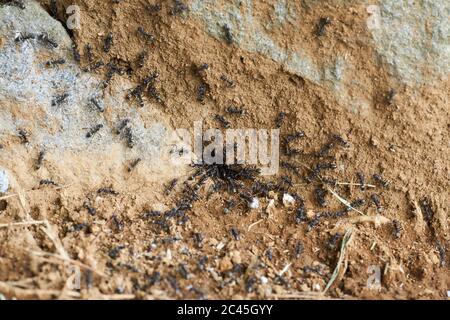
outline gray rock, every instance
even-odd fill
[[[422,84],[447,76],[450,72],[450,1],[434,1],[430,0],[420,1],[396,0],[385,0],[380,3],[378,12],[374,13],[379,15],[379,25],[371,29],[377,50],[391,68],[393,75],[409,85]]]
[[[22,10],[14,6],[0,6],[0,37],[3,43],[0,49],[0,98],[3,102],[20,109],[22,113],[30,113],[35,116],[27,118],[16,117],[13,109],[0,108],[0,138],[6,138],[16,134],[20,128],[32,128],[27,147],[31,149],[35,147],[44,148],[49,152],[62,153],[66,151],[88,154],[94,152],[102,152],[106,154],[115,148],[122,148],[126,159],[117,159],[121,161],[138,157],[156,167],[158,163],[151,162],[161,151],[168,125],[163,116],[154,108],[146,102],[145,112],[139,112],[135,106],[131,106],[125,97],[128,90],[133,86],[129,81],[121,79],[120,86],[110,86],[107,94],[102,91],[103,78],[81,70],[73,58],[72,41],[61,23],[52,18],[36,1],[26,1],[26,8]],[[128,118],[132,124],[135,146],[132,150],[127,150],[126,144],[120,136],[114,133],[116,124],[123,118]],[[102,107],[111,109],[112,119],[107,120],[101,112],[92,106],[91,98],[97,99]],[[91,139],[87,139],[86,134],[90,128],[100,124],[104,127]],[[45,65],[48,59],[65,59],[65,64],[50,67]],[[61,104],[54,104],[55,99],[64,94],[68,96]],[[58,44],[56,48],[42,40],[42,36]],[[34,35],[34,39],[23,39],[28,35]],[[144,119],[156,119],[152,122]]]

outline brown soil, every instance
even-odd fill
[[[190,128],[194,121],[203,118],[207,126],[218,127],[213,115],[222,114],[237,128],[273,128],[278,114],[283,111],[288,115],[281,128],[282,136],[301,130],[307,135],[292,145],[303,153],[296,156],[283,155],[282,160],[299,167],[298,173],[283,168],[277,176],[257,179],[266,182],[279,182],[282,176],[289,176],[294,184],[285,191],[304,198],[308,219],[298,224],[295,219],[299,201],[291,208],[282,205],[280,189],[260,198],[261,206],[259,210],[248,210],[240,204],[225,215],[226,200],[240,198],[227,192],[209,194],[211,179],[198,191],[200,198],[185,215],[189,219],[177,218],[169,219],[167,229],[154,223],[155,217],[144,217],[144,213],[152,210],[167,211],[182,197],[183,177],[168,196],[164,191],[168,181],[158,181],[145,175],[145,168],[137,167],[133,173],[122,173],[109,181],[83,180],[90,167],[89,163],[68,153],[65,163],[77,164],[80,173],[60,171],[76,182],[60,189],[49,186],[25,192],[25,185],[13,184],[13,189],[21,195],[0,200],[0,224],[16,221],[27,211],[36,220],[48,219],[50,226],[4,227],[0,228],[0,290],[6,297],[33,298],[223,298],[311,298],[444,299],[450,287],[449,260],[444,248],[450,248],[448,227],[450,162],[449,82],[445,81],[421,88],[413,88],[389,83],[387,70],[375,61],[373,49],[359,39],[371,37],[365,27],[366,11],[356,5],[352,8],[323,6],[305,14],[307,28],[283,30],[280,42],[288,46],[300,46],[314,55],[319,63],[331,60],[336,52],[345,53],[359,68],[353,77],[365,85],[356,87],[351,95],[367,97],[376,102],[368,109],[356,112],[339,103],[329,91],[287,71],[266,57],[249,53],[206,34],[202,25],[195,19],[170,15],[171,1],[163,2],[161,11],[150,15],[142,9],[145,1],[133,0],[113,4],[109,1],[72,0],[59,2],[80,5],[84,12],[81,30],[73,35],[81,54],[88,43],[94,48],[94,61],[117,59],[122,66],[130,65],[133,71],[128,77],[137,83],[156,70],[160,75],[156,87],[164,102],[150,101],[178,127]],[[377,185],[362,191],[359,186],[327,185],[347,200],[366,199],[365,204],[357,209],[373,218],[377,213],[371,197],[375,192],[380,198],[386,223],[358,222],[359,213],[352,211],[340,218],[323,218],[309,231],[311,221],[317,213],[341,210],[346,207],[328,191],[326,208],[320,208],[313,194],[321,181],[306,182],[305,177],[317,163],[333,161],[338,167],[324,175],[340,182],[358,183],[357,172],[365,173],[366,183]],[[325,295],[321,295],[337,264],[342,236],[349,230],[353,231],[338,277]],[[156,36],[143,68],[136,68],[136,59],[143,49],[143,39],[134,31],[141,26]],[[328,142],[332,134],[340,135],[351,144],[348,148],[337,143],[325,160],[312,155]],[[33,159],[27,151],[20,152],[20,141],[1,142],[29,159],[29,164],[14,168],[20,176],[30,171]],[[379,266],[382,276],[380,289],[367,288],[369,266]],[[313,35],[318,16],[330,16],[333,23],[319,39]],[[81,267],[81,290],[70,290],[74,264]],[[248,113],[242,117],[228,115],[225,110],[229,105],[244,106]],[[103,40],[109,31],[114,34],[114,43],[109,54],[103,53]],[[209,88],[203,104],[197,101],[197,90],[203,80]],[[96,191],[101,186],[112,186],[119,195],[99,195]],[[371,177],[378,173],[391,183],[384,188]],[[386,94],[393,85],[398,93],[390,104],[386,100]],[[200,76],[193,70],[204,62],[210,67]],[[275,209],[265,212],[271,197],[275,199]],[[222,74],[235,82],[232,88],[221,79]],[[240,239],[236,240],[230,231],[234,227],[240,232]],[[114,75],[111,86],[120,85],[120,76]],[[394,219],[402,226],[396,237]],[[28,185],[36,185],[37,177],[31,176]],[[95,208],[95,214],[89,214],[85,204]],[[262,5],[258,8],[263,18],[267,9]],[[202,234],[201,244],[195,239],[195,232]],[[88,63],[83,55],[81,64],[84,68]],[[70,261],[60,259],[66,254]]]

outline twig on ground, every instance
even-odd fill
[[[352,238],[353,231],[352,229],[348,229],[345,234],[342,240],[341,247],[337,264],[331,277],[327,285],[322,293],[325,294],[333,284],[334,282],[340,274],[342,262],[344,261],[346,254],[347,247],[350,242]]]

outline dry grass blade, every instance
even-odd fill
[[[348,229],[345,234],[342,240],[341,247],[337,264],[331,277],[327,285],[322,293],[325,294],[333,284],[334,282],[337,278],[338,277],[341,270],[341,266],[346,254],[347,247],[350,242],[352,238],[353,231],[352,229]]]
[[[346,186],[344,185],[351,186],[362,186],[370,188],[376,188],[376,186],[375,185],[367,184],[353,183],[341,182],[337,182],[336,185],[342,185]]]
[[[67,260],[70,260],[69,256],[64,247],[60,239],[59,238],[58,233],[50,224],[46,219],[45,224],[45,226],[41,227],[42,231],[47,235],[54,244],[56,249],[61,257]]]
[[[357,212],[362,215],[366,215],[364,213],[351,206],[351,205],[347,200],[340,196],[333,190],[331,188],[327,187],[327,188],[339,201],[345,205],[350,209],[356,212]]]
[[[22,226],[37,225],[44,224],[47,222],[45,221],[25,221],[21,222],[16,222],[10,223],[0,224],[0,229],[3,228],[18,227]]]
[[[90,270],[100,276],[105,277],[106,277],[106,275],[90,266],[76,260],[75,260],[68,258],[63,257],[59,255],[46,252],[41,252],[28,250],[29,252],[35,256],[39,257],[47,262],[52,263],[58,264],[62,262],[68,263],[80,267],[80,268]],[[49,258],[53,258],[53,260],[51,259]]]
[[[44,299],[42,300],[54,299],[60,295],[61,291],[57,290],[30,289],[22,288],[13,285],[6,282],[0,282],[0,291],[6,295],[20,299]],[[73,291],[67,291],[65,296],[72,298],[80,298],[81,294],[77,292]]]

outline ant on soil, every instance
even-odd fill
[[[165,190],[165,195],[168,196],[175,187],[178,181],[178,179],[172,179],[167,186]]]
[[[114,41],[113,35],[110,31],[106,37],[104,42],[104,46],[103,48],[105,53],[109,53],[110,50],[113,44],[113,39]]]
[[[98,195],[99,194],[110,195],[116,196],[120,194],[118,193],[111,188],[101,188],[97,190]]]
[[[151,43],[152,42],[154,42],[155,38],[154,36],[145,31],[143,27],[141,26],[139,26],[137,30],[138,34],[142,35],[145,40]]]
[[[132,172],[133,170],[142,160],[141,158],[136,158],[138,159],[133,160],[129,165],[127,170],[128,172]]]
[[[391,222],[393,223],[394,233],[395,236],[398,240],[401,236],[401,234],[403,230],[403,228],[399,220],[395,219]]]
[[[48,179],[42,179],[41,181],[40,179],[39,185],[42,186],[49,186],[49,185],[53,186],[57,186],[59,185],[52,180]]]
[[[206,83],[202,82],[198,88],[197,95],[197,101],[201,102],[203,105],[205,98],[208,88],[208,85]]]
[[[244,116],[246,114],[246,110],[241,107],[237,107],[229,106],[231,107],[227,107],[226,112],[233,115]]]
[[[316,28],[316,35],[319,37],[324,35],[326,31],[326,27],[331,24],[331,18],[327,17],[323,17],[321,18],[320,18]]]
[[[385,188],[388,188],[390,184],[387,180],[386,180],[379,174],[374,174],[373,177],[374,180],[380,185]]]
[[[375,204],[376,208],[378,213],[381,213],[383,210],[381,203],[381,201],[378,195],[376,194],[372,194],[371,197],[372,202]]]
[[[277,117],[275,121],[275,126],[277,129],[281,128],[282,125],[287,115],[285,112],[280,112]]]
[[[45,155],[45,151],[43,150],[41,150],[38,155],[38,157],[35,164],[35,170],[39,170],[41,168]]]
[[[174,0],[174,6],[169,10],[170,15],[175,16],[179,15],[183,13],[188,10],[187,4],[186,6],[182,1],[178,0]]]
[[[235,82],[227,77],[228,76],[222,75],[221,75],[220,79],[226,83],[229,87],[233,87],[235,86]]]
[[[230,128],[230,122],[227,121],[223,116],[219,115],[215,115],[215,120],[219,122],[222,126],[222,127],[226,129]]]

